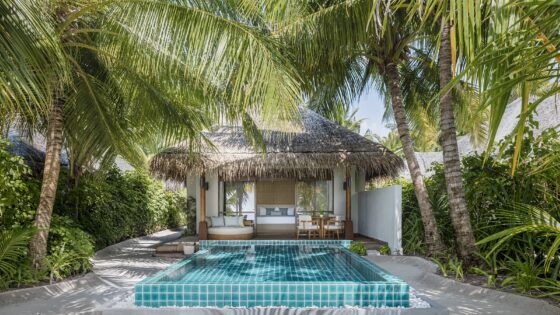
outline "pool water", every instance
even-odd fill
[[[165,306],[210,306],[221,307],[228,306],[237,307],[270,306],[307,307],[313,306],[326,307],[355,306],[396,306],[409,307],[409,289],[407,284],[394,276],[387,273],[369,261],[348,251],[345,247],[349,242],[322,241],[201,241],[201,250],[191,257],[173,265],[161,272],[138,283],[135,288],[135,303],[140,306],[160,307]]]

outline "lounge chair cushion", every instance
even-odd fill
[[[224,221],[224,217],[222,216],[213,216],[209,219],[211,219],[211,226],[214,227],[224,227],[225,225]]]
[[[242,217],[238,216],[228,216],[224,217],[225,226],[228,227],[243,227],[243,221]],[[241,217],[241,221],[240,219]]]
[[[229,227],[225,226],[227,227],[213,227],[208,229],[208,233],[210,234],[219,235],[236,235],[249,234],[253,233],[253,228],[251,227]]]

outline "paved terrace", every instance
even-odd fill
[[[230,309],[171,309],[161,310],[137,308],[133,306],[133,288],[135,283],[147,276],[168,266],[180,258],[153,256],[155,245],[177,239],[183,231],[173,231],[167,230],[148,236],[129,240],[109,247],[97,252],[94,258],[94,271],[80,278],[52,285],[11,291],[0,293],[0,314],[74,314],[78,313],[93,314],[227,314],[235,315],[248,314],[272,314],[276,315],[307,314],[464,314],[472,315],[479,314],[560,314],[559,309],[543,301],[498,291],[473,286],[435,275],[436,268],[433,264],[421,258],[402,256],[371,256],[367,258],[406,281],[421,295],[434,301],[444,308],[406,310],[388,309],[298,309],[276,308]]]

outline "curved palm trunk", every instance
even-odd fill
[[[47,241],[52,214],[53,207],[55,199],[60,169],[60,155],[62,147],[63,128],[62,123],[62,104],[56,102],[51,109],[48,120],[48,125],[46,141],[46,151],[44,169],[40,197],[34,225],[38,229],[31,241],[30,248],[30,252],[32,260],[32,266],[37,270],[42,268],[43,264],[43,260],[46,255],[47,247]]]
[[[440,123],[442,142],[444,170],[451,217],[455,232],[458,246],[458,251],[460,256],[467,265],[473,262],[477,259],[476,253],[477,249],[468,210],[466,204],[463,187],[460,156],[458,150],[452,100],[452,94],[449,92],[440,95]],[[452,72],[450,33],[450,24],[444,23],[440,50],[439,55],[439,70],[440,88],[446,86],[452,79]]]
[[[405,156],[414,187],[420,210],[424,228],[425,240],[429,254],[433,255],[444,250],[445,248],[438,231],[436,221],[425,184],[414,152],[412,139],[409,130],[402,98],[402,92],[400,86],[400,79],[398,70],[395,64],[391,63],[386,65],[386,71],[389,82],[391,95],[391,100],[395,120]]]

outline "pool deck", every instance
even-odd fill
[[[409,283],[421,295],[433,300],[444,308],[404,310],[392,309],[297,309],[275,308],[239,309],[172,309],[160,310],[136,308],[133,305],[133,288],[135,283],[147,276],[165,268],[180,259],[175,257],[154,257],[154,246],[178,238],[182,231],[173,231],[167,230],[148,236],[129,240],[109,247],[97,252],[94,258],[94,271],[80,278],[46,286],[16,290],[0,293],[0,314],[99,314],[243,314],[272,314],[276,315],[309,314],[465,314],[560,314],[560,309],[540,300],[465,284],[441,277],[435,274],[436,267],[430,262],[418,257],[396,256],[367,256],[370,260]]]

